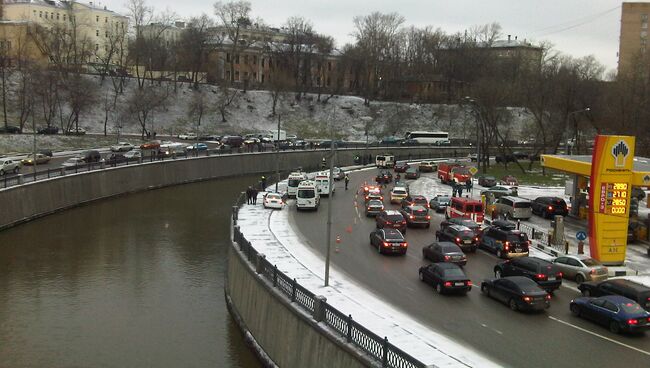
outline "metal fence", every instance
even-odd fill
[[[353,320],[352,316],[343,313],[327,303],[324,298],[316,296],[297,282],[279,270],[255,250],[249,241],[243,236],[237,223],[238,210],[243,202],[243,193],[237,200],[236,204],[233,208],[233,239],[238,245],[241,252],[253,266],[258,274],[268,281],[298,307],[310,313],[317,322],[322,322],[344,338],[349,343],[364,351],[370,356],[380,362],[382,367],[399,368],[423,368],[427,366],[390,343],[386,337],[381,337]]]
[[[519,230],[527,234],[530,239],[536,241],[545,246],[550,247],[560,252],[565,252],[565,244],[555,244],[551,241],[549,232],[540,229],[530,225],[522,223],[518,223]]]

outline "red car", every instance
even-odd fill
[[[410,166],[408,163],[404,162],[397,162],[394,167],[394,171],[397,173],[404,173]]]
[[[157,140],[153,140],[153,141],[146,142],[140,145],[140,149],[156,149],[160,148],[161,141]]]

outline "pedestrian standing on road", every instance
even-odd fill
[[[463,186],[460,184],[459,183],[457,187],[458,189],[458,196],[461,197],[462,197],[463,191]]]
[[[345,190],[348,190],[348,185],[350,180],[348,174],[345,174],[344,180],[345,182]]]
[[[252,202],[252,188],[253,187],[249,186],[246,191],[247,203],[248,204],[250,205]]]
[[[255,205],[256,205],[258,193],[258,190],[254,188],[252,188],[252,204]]]
[[[261,178],[261,190],[264,191],[265,191],[266,187],[266,178],[267,177],[263,176]]]

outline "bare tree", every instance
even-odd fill
[[[141,138],[144,139],[148,132],[147,128],[147,124],[152,113],[164,106],[170,95],[169,89],[163,87],[150,85],[142,88],[138,88],[129,98],[126,102],[126,107],[125,111],[126,115],[139,123],[141,130]]]
[[[227,40],[225,40],[224,45],[229,54],[226,58],[229,70],[229,81],[231,85],[235,80],[235,60],[238,59],[238,54],[243,50],[245,50],[254,42],[250,39],[244,37],[243,32],[246,28],[250,27],[253,23],[250,17],[251,5],[249,1],[240,0],[227,2],[217,1],[214,5],[214,10],[215,14],[220,21],[219,26],[223,29],[226,34]]]
[[[199,77],[200,73],[204,71],[207,60],[207,56],[211,50],[215,49],[220,42],[219,36],[214,34],[213,30],[215,23],[208,15],[202,14],[201,16],[191,18],[187,27],[182,34],[179,46],[179,53],[181,65],[192,74],[190,77],[195,89],[198,89]]]
[[[228,110],[233,103],[238,99],[239,93],[237,89],[231,87],[231,83],[227,80],[225,80],[223,85],[219,86],[217,93],[216,107],[220,114],[223,122],[227,122]]]

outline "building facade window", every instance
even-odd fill
[[[96,36],[98,37],[100,33],[100,31],[98,30],[96,30]]]
[[[43,16],[43,15],[42,11],[39,11],[39,17],[42,18]]]
[[[234,80],[237,81],[241,80],[240,79],[240,76],[239,71],[235,71],[235,75],[234,73],[235,77]]]
[[[239,64],[240,60],[240,58],[239,54],[236,54],[235,57],[235,64]]]
[[[56,19],[59,20],[60,20],[60,15],[58,12],[56,15]]]
[[[230,71],[226,71],[226,79],[229,80],[231,79],[231,76]]]
[[[65,13],[63,16],[63,20],[65,23],[67,16]]]

